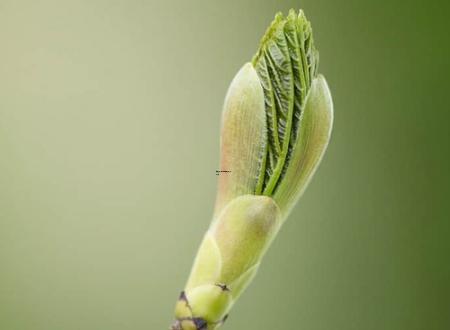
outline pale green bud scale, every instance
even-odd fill
[[[226,95],[222,116],[220,169],[232,171],[219,176],[215,215],[232,199],[238,196],[246,194],[254,194],[258,181],[258,177],[261,167],[260,163],[265,150],[266,140],[266,118],[264,104],[264,94],[256,71],[251,64],[247,63],[242,67],[233,80]]]

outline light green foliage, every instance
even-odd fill
[[[221,140],[221,170],[228,171],[219,176],[217,199],[213,220],[198,251],[188,282],[176,305],[174,330],[212,330],[222,325],[234,303],[255,276],[263,256],[291,209],[305,189],[320,162],[329,141],[333,118],[333,107],[330,93],[324,77],[317,74],[318,54],[313,45],[311,26],[301,11],[298,16],[293,10],[286,18],[278,14],[262,39],[260,48],[251,63],[245,64],[233,79],[225,99],[222,121]]]

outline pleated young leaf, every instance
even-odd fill
[[[298,139],[298,131],[300,124],[301,114],[305,106],[305,100],[311,86],[311,82],[317,74],[318,56],[313,44],[311,27],[302,11],[298,16],[292,9],[285,19],[282,14],[278,14],[263,38],[259,50],[253,59],[253,63],[260,78],[264,93],[267,120],[268,138],[269,143],[266,152],[265,168],[261,169],[263,178],[259,186],[261,191],[256,191],[257,194],[262,193],[270,197],[280,184],[284,173],[289,165],[290,158]]]

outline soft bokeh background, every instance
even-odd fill
[[[162,330],[171,322],[173,305],[186,279],[198,245],[211,217],[215,195],[220,113],[227,86],[241,65],[252,57],[259,40],[276,11],[302,7],[313,24],[317,47],[321,53],[320,71],[328,78],[335,104],[335,128],[329,150],[313,182],[266,257],[258,277],[233,310],[226,329],[391,330],[450,329],[449,132],[449,6],[446,1],[336,0],[274,1],[34,1],[0,0],[0,330]]]

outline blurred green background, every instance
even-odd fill
[[[331,145],[317,174],[269,252],[256,279],[234,308],[225,329],[391,330],[450,329],[449,130],[449,47],[448,1],[368,1],[274,1],[16,1],[0,0],[0,330],[122,330],[167,329],[172,318],[173,304],[182,289],[201,238],[210,221],[215,197],[221,107],[226,90],[234,74],[255,53],[260,38],[276,12],[302,7],[313,24],[316,44],[321,53],[320,72],[327,77],[335,102],[335,125]]]

